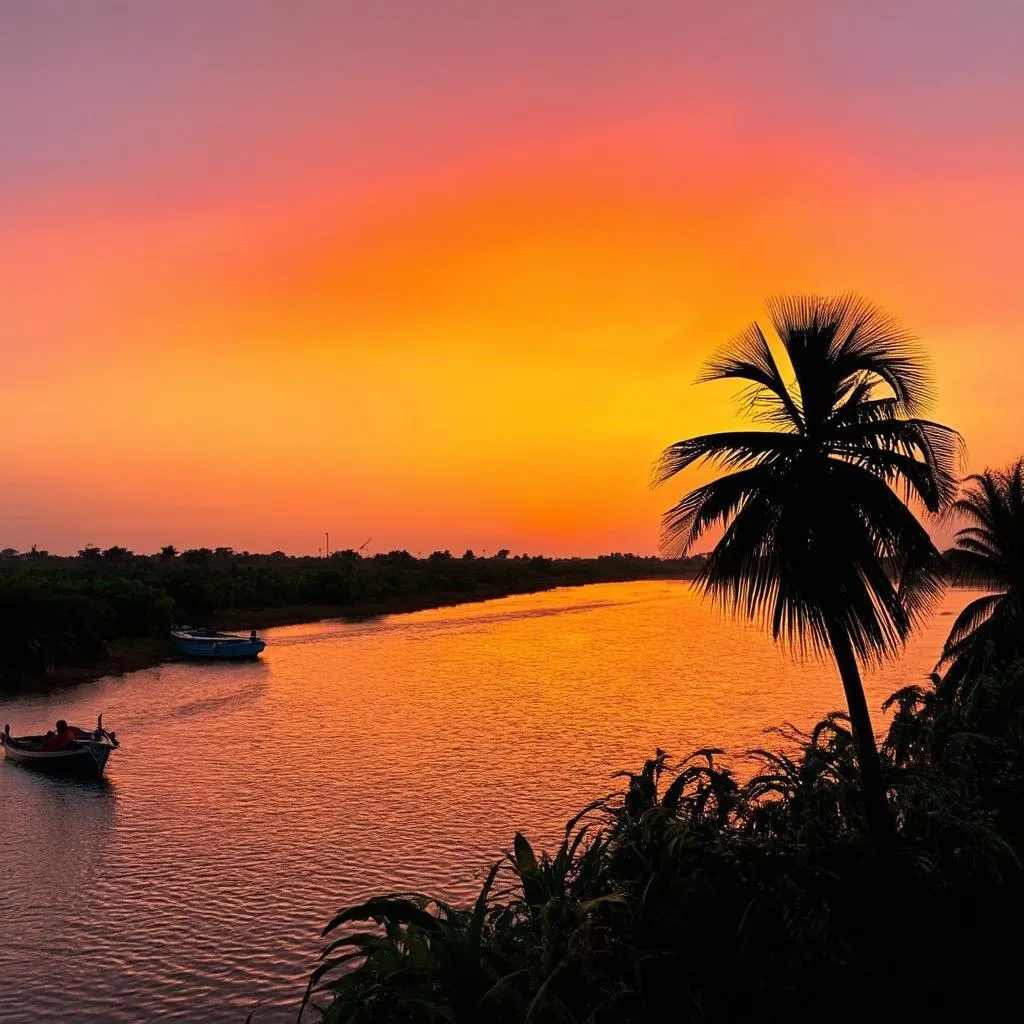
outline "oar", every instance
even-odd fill
[[[106,731],[103,727],[102,722],[102,713],[100,713],[97,720],[97,728],[96,732],[102,737],[105,737],[111,744],[113,748],[119,747],[119,742],[114,733]]]

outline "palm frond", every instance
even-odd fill
[[[957,584],[992,589],[1006,587],[1010,579],[1007,565],[1000,552],[993,552],[990,546],[982,543],[970,537],[962,537],[958,535],[955,548],[954,579]]]
[[[992,594],[980,597],[969,603],[960,613],[954,622],[946,641],[938,664],[940,666],[950,661],[963,651],[966,643],[972,639],[982,625],[990,619],[1003,597],[1003,594]]]
[[[897,319],[860,297],[852,293],[833,301],[832,315],[840,321],[835,362],[838,373],[843,376],[860,373],[880,378],[891,388],[901,412],[908,416],[916,416],[930,404],[933,398],[933,385],[921,347]]]
[[[912,493],[933,513],[942,511],[950,506],[956,496],[964,453],[963,439],[957,431],[936,422],[922,419],[870,418],[863,421],[834,425],[830,433],[837,454],[866,461],[873,458],[881,465],[886,464],[879,454],[894,456],[888,462],[890,471],[895,471],[888,482],[904,487],[905,493]],[[918,464],[912,467],[908,459]]]
[[[769,315],[791,361],[796,377],[806,423],[824,424],[855,388],[862,399],[870,392],[872,381],[884,382],[891,390],[900,414],[912,416],[924,410],[932,396],[931,381],[919,347],[895,318],[853,293],[832,297],[805,295],[774,297],[767,302]]]
[[[771,418],[775,417],[790,429],[800,432],[804,421],[792,394],[783,379],[769,345],[757,322],[751,324],[707,360],[696,382],[703,383],[717,380],[736,379],[750,382],[743,394],[749,411],[757,410]]]
[[[997,560],[1003,557],[1003,553],[996,547],[997,542],[988,530],[975,526],[968,526],[957,531],[956,540],[958,544],[969,545],[969,549],[981,556]]]
[[[766,471],[764,467],[754,467],[733,473],[713,481],[690,492],[662,517],[662,549],[679,557],[686,555],[701,536],[714,527],[727,524],[763,481]]]
[[[828,421],[828,426],[833,429],[856,424],[869,423],[890,420],[898,420],[900,413],[898,401],[892,397],[877,398],[873,396],[878,383],[862,376],[864,386],[850,392],[835,408]]]
[[[969,523],[957,532],[952,560],[955,581],[997,591],[969,603],[956,620],[943,649],[939,666],[947,666],[942,691],[956,699],[962,695],[964,686],[984,672],[1024,655],[1024,458],[1002,470],[986,469],[965,479],[962,494],[952,508]]]
[[[799,438],[793,434],[765,431],[735,431],[703,435],[675,443],[666,448],[655,465],[653,482],[655,486],[662,484],[692,464],[701,461],[723,468],[732,469],[749,466],[765,460],[796,453],[800,448]]]

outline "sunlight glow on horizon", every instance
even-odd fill
[[[1008,83],[978,81],[974,103],[990,114],[975,132],[968,115],[922,107],[920,87],[892,85],[906,110],[865,84],[827,84],[842,116],[822,123],[803,97],[817,88],[740,42],[730,62],[761,61],[747,77],[728,82],[703,66],[630,77],[626,61],[589,102],[572,80],[591,50],[610,46],[600,17],[559,69],[525,73],[524,95],[550,88],[537,128],[506,112],[506,136],[461,135],[457,124],[514,105],[505,90],[523,50],[511,43],[493,71],[469,48],[452,51],[451,81],[476,78],[481,88],[464,106],[418,116],[414,95],[385,80],[401,49],[393,39],[379,69],[363,67],[367,109],[350,112],[344,70],[325,63],[293,87],[282,81],[257,142],[233,149],[265,90],[259,60],[269,42],[253,35],[204,113],[203,94],[184,96],[178,133],[155,125],[151,141],[169,162],[155,168],[127,97],[118,97],[86,156],[67,171],[45,131],[52,108],[39,98],[39,139],[0,181],[3,376],[0,545],[70,552],[89,542],[152,551],[164,543],[310,552],[327,529],[334,547],[355,547],[373,535],[373,550],[491,549],[563,554],[656,550],[659,515],[699,473],[651,493],[650,466],[666,443],[734,423],[728,386],[690,386],[701,361],[751,319],[764,317],[762,299],[777,292],[859,291],[902,319],[929,349],[940,397],[934,414],[965,433],[973,470],[1018,456],[1024,298],[1018,271],[1024,260],[1024,140],[995,123],[989,97]],[[123,13],[97,28],[122,85],[130,69],[156,97],[173,74],[164,67],[150,79],[136,65],[152,27]],[[312,145],[311,80],[336,90],[342,108]],[[219,117],[231,132],[220,150],[206,135]],[[673,26],[672,6],[652,4],[644,16]],[[90,83],[98,112],[114,84]],[[946,86],[922,57],[921,81]],[[765,103],[778,124],[758,123]],[[979,31],[979,63],[991,37]],[[1011,80],[1024,96],[1024,71]]]

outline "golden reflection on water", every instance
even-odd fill
[[[340,905],[373,890],[423,888],[455,900],[469,897],[487,865],[521,828],[544,846],[581,804],[613,788],[612,770],[637,766],[658,746],[680,756],[707,744],[738,751],[764,743],[763,727],[788,720],[804,727],[843,702],[841,687],[830,665],[794,663],[759,632],[709,610],[684,582],[644,582],[569,589],[352,624],[330,622],[271,630],[263,662],[247,665],[172,665],[33,698],[0,702],[0,717],[16,732],[35,730],[60,717],[89,722],[99,710],[123,740],[103,787],[56,781],[0,764],[0,876],[7,941],[0,945],[0,1021],[60,1018],[73,991],[77,1021],[181,1020],[240,1021],[255,1008],[254,1023],[291,1020],[326,919]],[[926,679],[955,613],[974,595],[953,591],[900,661],[868,677],[866,687],[872,710],[896,687]]]

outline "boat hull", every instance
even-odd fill
[[[180,652],[190,658],[228,660],[241,660],[257,658],[267,645],[262,639],[220,639],[212,637],[191,637],[174,635],[173,640]]]
[[[58,751],[42,751],[28,749],[1,736],[0,741],[5,759],[33,770],[45,773],[97,778],[101,777],[113,748],[108,744],[89,741],[78,741],[73,747]]]

